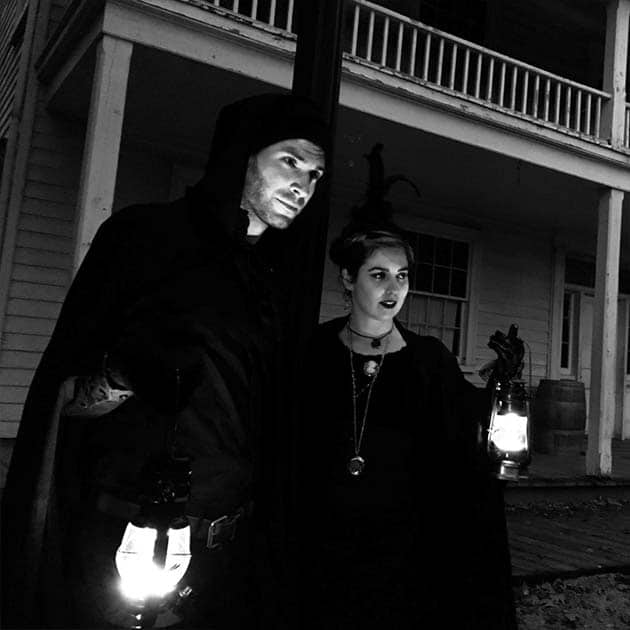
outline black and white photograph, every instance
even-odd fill
[[[0,0],[0,627],[9,629],[356,630],[621,630],[630,628],[630,223],[622,215],[630,211],[630,0]]]

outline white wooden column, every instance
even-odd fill
[[[130,42],[104,35],[97,45],[96,61],[83,157],[78,202],[77,222],[74,261],[74,271],[76,272],[100,225],[111,213],[115,187],[130,62],[133,46]]]
[[[591,475],[610,475],[612,467],[611,442],[615,416],[616,363],[619,268],[620,260],[620,236],[621,232],[623,192],[615,189],[608,189],[600,196],[597,244],[596,273],[591,364],[591,382],[588,445],[586,463],[586,474]]]
[[[604,137],[609,137],[613,146],[623,146],[624,137],[626,98],[626,71],[628,59],[628,36],[630,16],[630,0],[609,0],[607,7],[607,20],[603,80],[603,90],[612,94],[612,99],[604,108],[602,114],[602,130]]]

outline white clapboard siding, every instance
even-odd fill
[[[529,346],[526,356],[524,377],[529,379],[529,350],[531,350],[531,362],[533,386],[548,373],[550,327],[551,323],[551,288],[552,276],[551,253],[551,236],[537,235],[535,239],[525,230],[519,235],[513,229],[503,233],[494,229],[486,238],[483,245],[483,261],[480,276],[479,306],[477,316],[477,354],[482,361],[496,356],[487,346],[489,337],[497,328],[505,333],[513,322],[519,326],[519,335]]]
[[[48,284],[65,287],[68,284],[70,271],[66,271],[55,269],[49,269],[42,267],[29,266],[16,264],[13,270],[13,281],[19,281]]]
[[[57,319],[61,307],[59,303],[36,300],[17,299],[11,299],[8,301],[7,314],[18,316]]]
[[[72,206],[76,200],[76,193],[71,189],[63,185],[56,180],[52,180],[56,183],[46,183],[27,181],[24,194],[27,199],[36,199],[69,205]],[[54,173],[49,176],[54,178]]]
[[[14,262],[19,264],[57,269],[67,271],[71,263],[71,258],[69,254],[54,252],[46,250],[39,250],[31,248],[17,247],[15,253]]]
[[[21,416],[22,404],[0,403],[0,416],[4,420],[0,424],[0,428],[6,421],[12,425],[15,425],[15,429],[17,429],[17,425]],[[15,437],[10,435],[6,435],[3,437]],[[6,429],[2,429],[0,430],[6,431]]]
[[[23,212],[28,214],[60,220],[72,224],[74,217],[75,209],[73,205],[66,203],[60,203],[49,200],[45,200],[30,198],[24,198]]]
[[[34,369],[9,369],[0,367],[0,385],[27,387],[31,383],[34,372]]]
[[[34,369],[37,367],[40,359],[40,354],[38,353],[18,351],[10,350],[4,351],[0,357],[0,367],[7,368]]]
[[[65,287],[24,282],[13,282],[10,288],[9,295],[10,298],[19,298],[33,300],[37,300],[61,303],[65,299],[66,291]]]
[[[17,243],[18,247],[22,247],[28,249],[34,249],[46,252],[51,252],[72,256],[72,240],[65,237],[21,230],[17,236]]]
[[[28,318],[11,316],[7,316],[5,320],[4,334],[9,333],[19,333],[50,336],[55,326],[55,321],[49,319],[33,318],[35,317]],[[2,353],[0,353],[0,365],[2,365]]]
[[[35,215],[29,214],[22,212],[19,224],[17,229],[24,231],[65,237],[69,240],[73,238],[73,224],[67,221]]]
[[[70,280],[73,245],[73,226],[84,134],[82,123],[58,120],[47,112],[40,93],[37,101],[33,133],[26,169],[26,177],[16,238],[8,300],[5,304],[5,317],[0,350],[0,437],[12,437],[16,434],[23,403],[35,369],[50,337]],[[9,51],[5,42],[13,30],[8,22],[17,20],[25,0],[3,0],[0,4],[0,137],[6,134],[6,108],[11,106],[14,87],[19,50]],[[56,28],[69,4],[68,0],[51,0],[48,35]]]
[[[25,402],[28,391],[28,387],[18,387],[4,386],[0,385],[0,397],[5,403],[12,404],[22,404]]]
[[[2,348],[8,350],[16,350],[29,352],[40,353],[44,351],[48,343],[48,337],[41,335],[30,335],[9,333],[5,333],[2,338]]]

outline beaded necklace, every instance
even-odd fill
[[[350,364],[352,385],[353,415],[353,447],[354,455],[349,460],[347,464],[348,471],[353,477],[357,477],[361,475],[365,467],[366,461],[360,454],[361,445],[365,431],[369,405],[373,387],[383,364],[387,348],[389,344],[389,338],[387,337],[382,349],[379,361],[374,371],[370,374],[366,373],[371,379],[367,389],[367,395],[364,409],[362,417],[360,430],[358,430],[357,423],[357,400],[363,391],[357,393],[357,381],[354,367],[351,331],[348,324],[346,328],[347,333]]]

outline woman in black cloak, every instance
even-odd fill
[[[300,455],[303,466],[301,496],[303,503],[303,578],[307,595],[303,613],[303,627],[349,628],[467,628],[479,630],[516,628],[510,585],[510,566],[501,483],[492,477],[477,440],[488,409],[489,397],[465,380],[454,357],[438,339],[413,333],[394,320],[408,292],[408,271],[414,254],[398,232],[389,227],[353,226],[332,244],[331,259],[339,266],[344,287],[351,302],[351,314],[320,325],[309,352]]]
[[[301,628],[359,629],[388,627],[437,629],[504,630],[516,628],[510,580],[511,571],[501,483],[494,478],[480,442],[481,429],[489,413],[489,394],[466,381],[454,356],[437,338],[414,334],[395,320],[407,296],[413,252],[403,235],[383,214],[382,185],[355,219],[332,244],[329,255],[338,268],[351,313],[318,326],[306,358],[299,446],[301,550]]]

